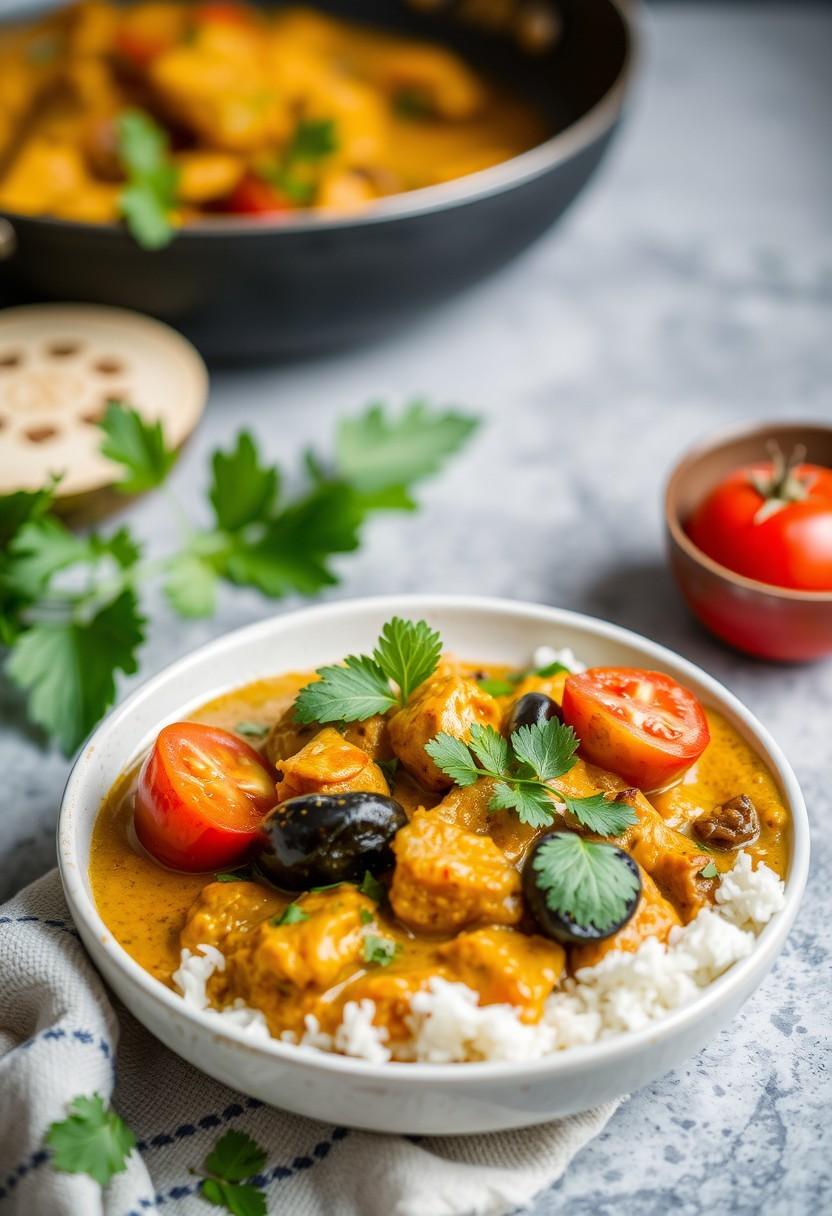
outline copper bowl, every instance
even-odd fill
[[[721,479],[740,466],[769,458],[766,444],[773,439],[785,453],[802,443],[807,449],[806,461],[832,468],[832,426],[812,422],[750,424],[722,432],[691,450],[673,470],[666,488],[665,505],[666,534],[671,569],[692,612],[706,628],[733,647],[757,657],[789,661],[808,661],[832,654],[832,590],[809,592],[789,589],[749,579],[710,559],[689,537],[684,528],[693,511]]]

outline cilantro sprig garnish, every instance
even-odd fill
[[[472,725],[468,743],[443,731],[428,743],[425,749],[439,769],[460,786],[468,786],[485,776],[497,782],[489,806],[491,810],[513,809],[522,823],[535,828],[550,826],[558,809],[565,808],[586,830],[605,835],[618,835],[637,818],[629,805],[608,800],[602,793],[579,799],[557,792],[549,783],[565,774],[574,766],[579,741],[572,728],[553,718],[546,722],[521,727],[507,740],[492,727],[476,723]]]
[[[539,844],[532,861],[536,884],[543,893],[549,910],[583,927],[594,926],[599,932],[604,933],[621,922],[633,897],[639,891],[639,880],[636,872],[628,865],[618,849],[608,844],[585,839],[575,832],[557,832]]]
[[[135,1136],[116,1112],[108,1107],[98,1093],[87,1096],[79,1095],[70,1102],[66,1119],[51,1124],[46,1135],[46,1143],[50,1150],[53,1167],[61,1172],[86,1174],[105,1187],[114,1175],[125,1170],[128,1158],[136,1143]]]
[[[229,1130],[216,1143],[213,1149],[205,1158],[203,1169],[204,1176],[200,1184],[200,1193],[203,1198],[237,1216],[267,1216],[266,1194],[261,1186],[251,1180],[261,1173],[267,1159],[267,1153],[246,1133],[236,1130]]]
[[[270,919],[270,924],[277,927],[281,926],[298,924],[309,920],[309,914],[300,907],[296,900],[287,906],[279,917],[274,917]]]
[[[116,136],[119,158],[127,181],[119,193],[119,208],[129,230],[139,245],[150,250],[160,249],[170,242],[176,232],[170,218],[177,203],[178,169],[170,157],[168,137],[163,129],[145,112],[135,109],[121,111],[116,121]]]
[[[442,647],[440,635],[423,620],[416,622],[394,617],[384,625],[372,655],[349,655],[342,664],[317,668],[318,679],[302,688],[295,702],[295,716],[300,723],[344,721],[360,721],[405,705],[412,694],[437,669]]]
[[[146,629],[139,593],[145,582],[161,581],[169,607],[182,618],[207,617],[214,613],[221,588],[232,585],[254,588],[273,600],[291,593],[310,595],[339,582],[331,560],[359,548],[363,524],[375,511],[411,508],[413,488],[455,450],[476,425],[471,419],[420,404],[416,415],[411,406],[399,417],[380,414],[378,405],[337,426],[334,456],[306,460],[307,478],[292,497],[285,489],[281,470],[264,457],[252,436],[243,430],[228,448],[212,453],[204,519],[195,526],[176,501],[171,518],[181,521],[181,537],[165,554],[149,556],[127,528],[81,536],[70,531],[54,511],[55,481],[38,491],[0,495],[0,645],[9,649],[4,672],[27,696],[29,717],[70,755],[115,700],[117,673],[134,674]],[[120,469],[116,488],[125,494],[152,490],[167,482],[177,455],[166,442],[162,426],[113,401],[100,424],[104,454]],[[412,691],[427,661],[429,649],[402,650],[399,638],[385,640],[387,667]],[[391,458],[387,472],[374,466],[370,493],[366,466],[373,463],[375,441]],[[349,437],[362,434],[365,454],[359,458]]]
[[[314,199],[317,187],[315,180],[309,173],[309,168],[318,165],[338,149],[338,141],[335,122],[330,119],[299,119],[291,138],[276,161],[259,165],[258,174],[276,187],[292,201],[299,205],[309,205]]]
[[[480,676],[477,680],[478,685],[492,696],[506,696],[514,693],[517,685],[530,676],[535,676],[541,678],[548,678],[561,673],[570,673],[570,669],[558,661],[554,661],[548,664],[536,668],[532,667],[509,673],[504,677],[498,677]]]

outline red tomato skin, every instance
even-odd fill
[[[208,2],[197,6],[194,12],[194,20],[197,25],[208,24],[220,24],[242,26],[251,25],[254,21],[254,14],[242,4],[235,3],[231,0],[208,0]]]
[[[284,195],[269,183],[253,174],[248,174],[242,178],[225,203],[223,210],[236,214],[265,217],[288,213],[294,209]]]
[[[224,736],[239,754],[253,760],[272,778],[263,760],[249,745],[228,732],[194,723],[177,723],[163,729],[141,769],[137,785],[134,814],[134,827],[140,843],[156,860],[173,869],[194,872],[216,870],[243,861],[259,835],[257,824],[245,829],[210,819],[185,801],[177,790],[164,734],[183,726],[204,731],[207,738]],[[263,815],[271,807],[263,806]]]
[[[646,793],[656,792],[674,785],[700,756],[709,742],[710,734],[706,716],[695,697],[670,677],[660,673],[627,668],[595,668],[579,675],[571,675],[565,682],[562,705],[563,719],[579,736],[581,756],[589,762],[614,773]],[[619,718],[604,706],[598,695],[594,677],[607,675],[645,679],[679,699],[684,715],[683,738],[671,741],[652,736]]]
[[[173,43],[161,37],[156,38],[139,32],[123,29],[116,34],[115,44],[118,54],[136,68],[141,69],[148,67],[151,62],[170,48]]]
[[[832,591],[832,470],[806,464],[798,466],[794,473],[800,478],[813,478],[808,497],[801,501],[791,502],[758,523],[754,519],[765,502],[748,478],[753,474],[771,475],[771,464],[762,463],[736,470],[713,490],[695,510],[686,527],[689,537],[708,557],[738,574],[762,583],[797,590]]]

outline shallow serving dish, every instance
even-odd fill
[[[261,1100],[314,1118],[377,1131],[430,1134],[474,1133],[532,1124],[580,1110],[641,1087],[694,1052],[728,1022],[765,976],[782,946],[795,917],[806,880],[810,841],[805,806],[795,775],[778,746],[748,710],[712,677],[666,649],[619,627],[567,611],[517,602],[469,597],[401,596],[338,603],[275,617],[227,635],[175,663],[136,691],[98,727],[79,755],[65,791],[58,828],[59,863],[67,900],[84,943],[106,980],[134,1014],[166,1045],[213,1077]],[[385,620],[393,615],[422,616],[442,632],[447,648],[482,660],[523,664],[537,645],[569,646],[589,664],[632,664],[663,670],[686,684],[705,704],[717,708],[754,747],[776,778],[792,816],[793,840],[784,907],[759,935],[752,953],[704,990],[699,998],[646,1029],[527,1063],[377,1064],[280,1043],[253,1041],[235,1028],[219,1029],[211,1017],[187,1007],[180,997],[145,972],[116,942],[95,910],[88,877],[91,836],[99,805],[118,776],[150,744],[161,724],[183,718],[213,696],[273,671],[318,666],[370,648]]]
[[[443,184],[388,197],[360,214],[344,216],[299,212],[278,222],[220,216],[187,225],[164,250],[144,251],[121,227],[7,213],[0,216],[0,304],[61,300],[110,304],[146,312],[182,330],[206,356],[237,359],[291,354],[373,338],[433,306],[503,266],[543,233],[567,208],[595,172],[616,130],[632,75],[636,40],[636,0],[557,0],[554,9],[562,34],[552,49],[533,55],[522,52],[511,38],[460,18],[467,6],[444,4],[416,7],[406,1],[316,0],[318,7],[333,9],[343,18],[409,34],[451,47],[473,64],[529,100],[549,118],[554,134],[536,147],[498,165]]]

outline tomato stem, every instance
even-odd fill
[[[796,471],[808,455],[805,444],[797,444],[787,459],[778,443],[772,439],[766,445],[771,457],[771,471],[766,473],[753,472],[749,476],[750,482],[764,500],[754,516],[754,523],[761,524],[791,503],[803,501],[808,497],[813,481],[812,475],[800,477]]]

